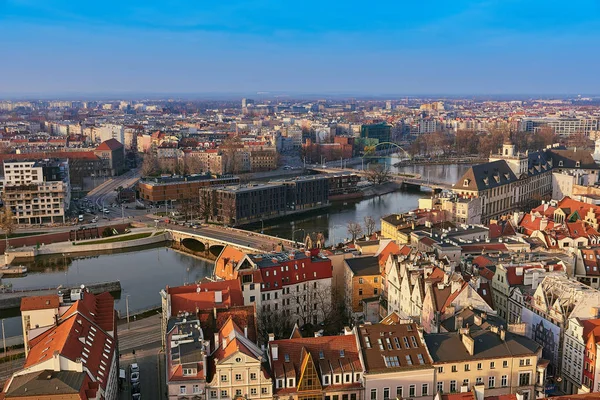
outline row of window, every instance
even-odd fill
[[[229,389],[221,389],[219,398],[219,391],[217,390],[211,389],[209,393],[209,398],[214,399],[221,398],[221,399],[230,397]],[[247,395],[247,393],[243,393],[242,389],[234,389],[231,394],[234,396],[238,396]],[[258,395],[258,388],[250,388],[250,395],[254,396]],[[269,387],[261,387],[261,394],[264,395],[269,393]],[[186,386],[180,386],[180,394],[186,394]],[[194,385],[194,390],[195,390],[198,385]],[[198,393],[200,392],[193,391],[193,393]]]
[[[221,382],[228,382],[229,378],[227,374],[221,374],[220,378]],[[238,373],[236,373],[234,377],[237,382],[244,380],[242,374]],[[257,374],[255,373],[250,373],[250,380],[256,380],[257,378]]]
[[[520,359],[520,366],[528,365],[527,366],[531,365],[531,359]],[[496,362],[491,360],[489,367],[491,369],[496,369]],[[502,365],[503,368],[508,368],[509,364],[508,360],[503,360]],[[464,364],[464,371],[470,371],[471,369],[470,364]],[[451,365],[451,372],[457,372],[458,370],[457,365]],[[482,370],[483,368],[482,363],[477,363],[477,370]],[[438,369],[438,373],[444,373],[444,367],[440,366]]]

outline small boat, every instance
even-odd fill
[[[6,266],[0,267],[0,274],[7,275],[21,275],[27,273],[27,267],[23,266],[24,265],[16,266],[12,266],[8,265]]]

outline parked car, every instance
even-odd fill
[[[130,379],[131,383],[139,383],[139,372],[131,372]]]
[[[131,373],[136,372],[140,373],[139,372],[139,365],[137,363],[133,363],[131,364],[130,365],[130,371]]]

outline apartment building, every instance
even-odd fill
[[[527,132],[535,132],[540,129],[546,127],[551,127],[555,134],[562,137],[566,137],[577,134],[582,134],[589,137],[591,132],[600,130],[600,123],[598,118],[568,118],[564,117],[560,118],[552,117],[543,117],[539,118],[533,117],[522,118],[519,124],[519,130]]]
[[[379,299],[382,293],[382,282],[381,269],[378,257],[372,256],[363,256],[361,257],[349,258],[344,260],[345,266],[344,274],[346,310],[352,318],[359,321],[368,319],[365,303],[370,300],[376,301],[377,305],[377,313],[371,316],[379,320]]]
[[[35,224],[61,222],[65,222],[65,212],[69,209],[71,192],[69,174],[69,164],[67,160],[42,160],[40,161],[5,161],[3,166],[4,176],[2,183],[2,197],[5,205],[11,208],[16,224]]]
[[[472,386],[484,385],[486,393],[492,396],[500,396],[520,392],[524,399],[533,400],[544,394],[547,361],[542,359],[542,348],[535,340],[509,332],[498,326],[487,326],[483,329],[481,316],[473,326],[459,328],[459,332],[452,332],[432,334],[425,334],[424,338],[435,368],[436,393],[460,393],[468,392]]]
[[[103,161],[103,167],[101,173],[104,176],[116,176],[121,174],[126,170],[124,145],[116,139],[109,139],[104,141],[94,150],[94,154]]]
[[[284,340],[269,340],[268,345],[268,356],[274,383],[273,398],[287,398],[297,400],[332,400],[336,399],[353,400],[363,400],[363,371],[356,339],[352,332],[347,332],[343,336],[295,337]]]
[[[380,323],[359,325],[355,330],[361,353],[361,361],[364,371],[365,399],[374,400],[400,398],[432,399],[434,394],[434,370],[432,361],[421,330],[416,323],[404,324],[387,324]]]
[[[263,352],[248,336],[247,330],[242,330],[231,317],[230,317],[214,335],[214,349],[211,353],[212,366],[208,371],[208,376],[206,384],[206,399],[234,399],[238,398],[253,399],[272,399],[273,384],[268,366],[263,356]]]

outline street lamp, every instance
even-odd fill
[[[264,234],[264,221],[265,220],[261,219],[261,234]]]
[[[129,306],[128,299],[130,295],[128,293],[126,296],[126,311],[127,317],[128,331],[130,328],[130,321],[129,310]]]

